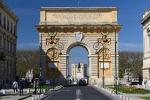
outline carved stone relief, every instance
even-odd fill
[[[100,38],[99,40],[98,38],[98,42],[100,46],[103,46],[104,43],[102,38]],[[111,44],[111,39],[109,38],[107,38],[108,42],[106,45],[106,46],[110,46]]]
[[[103,48],[101,49],[100,49],[99,54],[100,60],[102,60],[104,56],[104,60],[105,59],[109,60],[111,56],[111,53],[109,49],[107,48]]]
[[[54,45],[52,46],[60,44],[59,43],[59,39],[57,38],[53,39],[54,43],[55,44],[51,44],[49,43],[53,40],[51,38],[47,38],[46,41],[46,45]]]
[[[52,58],[56,59],[54,60],[58,59],[59,55],[59,53],[57,49],[56,48],[52,48],[47,51],[47,55],[50,59],[54,59]]]

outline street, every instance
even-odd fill
[[[63,87],[61,90],[47,93],[48,97],[45,99],[43,100],[118,100],[109,94],[105,93],[94,87],[90,86],[71,86],[69,87]]]

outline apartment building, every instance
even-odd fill
[[[17,37],[18,39],[17,34],[17,24],[19,20],[19,19],[9,8],[2,0],[0,0],[0,57],[3,52],[5,56],[5,57],[4,61],[0,60],[0,84],[1,86],[5,86],[6,82],[6,79],[8,79],[8,82],[6,83],[12,84],[12,81],[15,79],[16,75],[16,53]]]

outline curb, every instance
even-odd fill
[[[61,89],[62,88],[64,87],[61,85],[59,86],[55,89],[53,90],[49,90],[52,91],[57,91]]]
[[[43,95],[46,93],[43,93],[36,96],[32,96],[34,97],[30,98],[32,95],[30,95],[30,96],[19,99],[20,100],[28,98],[30,99],[28,100],[40,100],[38,99],[43,100],[49,96],[47,95]],[[60,90],[63,86],[61,85],[59,86],[53,90],[48,90],[51,91],[56,91]]]
[[[17,100],[21,100],[31,97],[33,95],[29,95],[25,97],[23,97]]]
[[[49,96],[46,95],[42,97],[41,100],[43,100]]]

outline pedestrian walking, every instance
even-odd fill
[[[34,90],[33,94],[36,94],[37,90],[37,83],[36,79],[34,79],[33,86],[35,90]]]
[[[23,93],[24,83],[22,79],[20,79],[19,84],[20,96],[24,94]]]
[[[72,84],[72,80],[70,78],[69,82],[70,80],[70,86]]]
[[[17,95],[18,87],[18,83],[15,81],[17,80],[13,81],[12,87],[14,91],[14,96]]]
[[[144,83],[144,88],[146,88],[147,80],[146,76],[143,81]]]
[[[5,84],[6,85],[6,89],[8,89],[9,81],[7,77]]]

